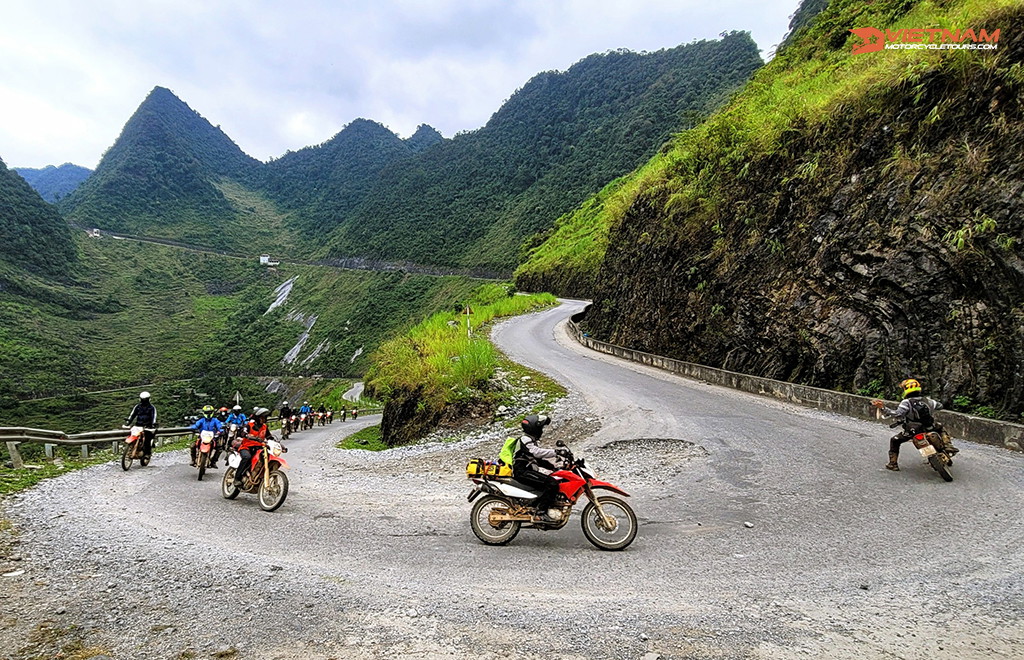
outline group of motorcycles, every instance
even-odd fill
[[[228,452],[227,467],[223,475],[221,489],[224,499],[234,499],[243,492],[257,495],[260,507],[269,512],[278,509],[285,501],[289,489],[288,476],[282,471],[289,467],[282,456],[288,450],[279,442],[270,438],[252,453],[251,463],[240,487],[235,486],[235,476],[243,458],[238,450],[246,431],[237,424],[229,424],[218,437],[213,431],[201,431],[195,441],[196,457],[195,466],[198,471],[198,480],[202,481],[217,451],[224,450]],[[144,433],[155,431],[139,426],[130,427],[121,459],[121,468],[127,472],[136,459],[143,466],[149,465],[149,457],[143,453]]]
[[[332,410],[328,410],[324,412],[296,413],[285,419],[280,420],[282,424],[281,429],[282,438],[286,440],[293,434],[301,430],[312,429],[314,425],[323,426],[334,423],[334,414]],[[355,413],[353,410],[353,418],[355,418]]]

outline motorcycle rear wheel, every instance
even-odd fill
[[[238,488],[234,487],[233,482],[235,475],[235,468],[228,467],[226,470],[222,479],[222,496],[227,499],[234,499],[239,495],[240,491]]]
[[[936,454],[928,457],[928,460],[931,465],[939,474],[944,481],[951,482],[953,478],[947,466],[939,455]]]
[[[597,547],[603,550],[622,550],[632,543],[636,536],[638,529],[638,522],[635,514],[629,505],[624,501],[616,497],[606,496],[597,497],[606,514],[615,520],[615,527],[610,529],[605,528],[594,502],[588,502],[582,513],[581,522],[582,530],[589,541]]]
[[[202,481],[206,471],[207,467],[208,460],[209,454],[205,452],[200,451],[198,461],[198,481]]]
[[[265,511],[270,512],[274,511],[284,503],[288,492],[288,476],[278,469],[271,470],[267,479],[260,484],[258,492],[258,496],[260,507]]]
[[[126,446],[122,454],[121,461],[121,466],[124,471],[128,471],[132,465],[135,446],[129,442]]]
[[[492,525],[489,521],[489,516],[492,510],[500,508],[507,509],[509,502],[494,496],[485,496],[478,500],[472,508],[470,521],[473,532],[483,543],[490,545],[506,545],[516,537],[521,528],[521,523],[517,521],[511,522],[503,522],[496,526]]]

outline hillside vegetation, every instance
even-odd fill
[[[32,283],[23,281],[23,271],[55,277],[61,277],[75,264],[77,257],[71,238],[71,232],[54,208],[44,202],[25,180],[12,171],[0,159],[0,242],[3,246],[0,257],[0,292],[6,288],[25,289],[32,287]]]
[[[585,327],[597,337],[644,350],[744,372],[851,391],[888,394],[908,374],[923,377],[933,394],[966,410],[1017,419],[1024,410],[1024,267],[1020,164],[1022,76],[1020,30],[1024,6],[1019,0],[877,1],[834,0],[810,25],[792,36],[787,47],[725,108],[697,128],[683,133],[644,166],[558,222],[558,229],[518,272],[518,285],[590,293],[595,301]],[[889,50],[852,57],[851,27],[999,29],[1003,36],[996,51]],[[588,252],[606,250],[600,261]]]
[[[386,168],[365,202],[340,225],[330,238],[330,254],[365,256],[451,266],[474,267],[496,273],[510,274],[520,257],[519,248],[525,238],[549,228],[554,220],[616,177],[646,161],[671,134],[709,114],[761,64],[756,46],[747,33],[731,33],[719,41],[703,41],[653,53],[614,52],[590,56],[564,72],[541,72],[520,89],[481,128],[432,147],[414,159]]]

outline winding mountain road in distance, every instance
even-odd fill
[[[1021,519],[1024,477],[1019,454],[964,442],[949,485],[906,448],[899,474],[883,470],[889,428],[695,382],[588,351],[569,339],[563,322],[583,304],[567,301],[557,308],[510,320],[494,328],[493,339],[511,358],[550,374],[571,391],[555,411],[544,441],[564,439],[605,479],[626,489],[642,524],[636,542],[623,552],[601,552],[586,542],[576,518],[558,532],[523,531],[508,547],[484,547],[469,530],[465,462],[473,456],[495,457],[506,432],[375,453],[334,449],[344,435],[380,419],[371,417],[301,432],[289,442],[291,490],[283,507],[272,514],[260,511],[253,496],[223,500],[216,474],[199,484],[182,451],[158,455],[150,467],[124,473],[114,462],[53,479],[7,502],[3,510],[21,543],[0,551],[0,581],[0,647],[14,659],[44,657],[67,646],[117,658],[798,658],[1018,658],[1024,649]]]

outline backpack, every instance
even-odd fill
[[[519,438],[509,437],[505,442],[499,454],[498,461],[502,464],[511,467],[513,464],[515,456],[519,449]]]
[[[934,420],[931,409],[922,397],[915,397],[908,400],[910,404],[910,410],[906,417],[907,421],[918,424],[924,429],[928,429],[932,428],[934,424]]]

